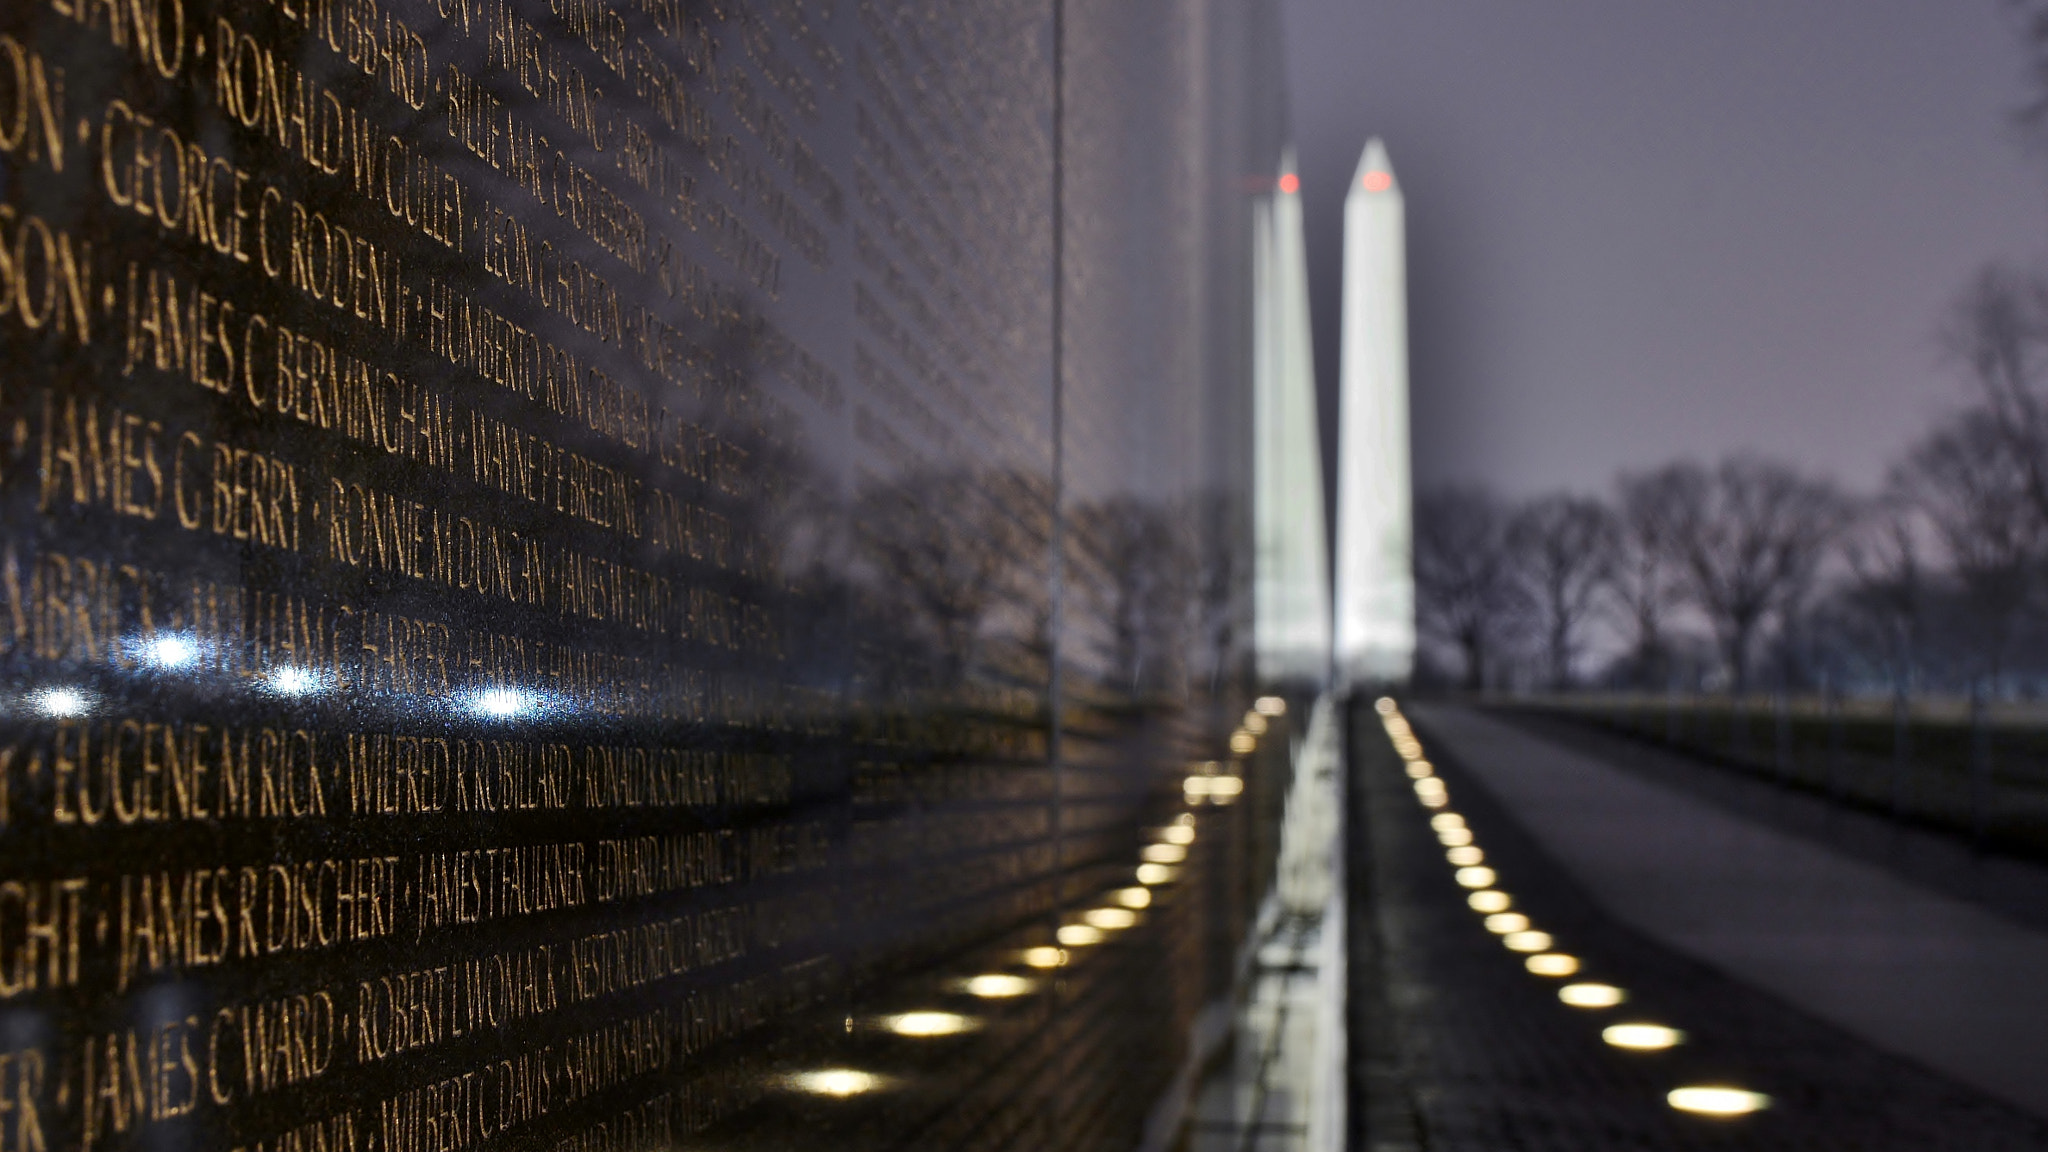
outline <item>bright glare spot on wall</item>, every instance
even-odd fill
[[[881,1079],[870,1073],[848,1069],[828,1069],[795,1075],[793,1079],[798,1088],[816,1094],[844,1098],[866,1093],[880,1087]]]
[[[502,719],[513,718],[528,714],[535,710],[536,702],[531,695],[514,689],[496,688],[483,691],[475,696],[472,705],[473,710],[485,716]]]
[[[1668,1103],[1675,1109],[1704,1115],[1719,1116],[1733,1116],[1749,1114],[1770,1107],[1771,1099],[1762,1093],[1724,1086],[1687,1086],[1672,1090],[1667,1096]]]
[[[1593,982],[1571,983],[1559,989],[1559,998],[1564,1004],[1585,1008],[1606,1008],[1618,1005],[1626,1000],[1626,993],[1616,986]]]
[[[1177,825],[1167,827],[1161,831],[1159,838],[1163,842],[1185,846],[1192,843],[1196,837],[1196,830],[1192,825]]]
[[[1148,907],[1152,902],[1152,895],[1150,891],[1143,887],[1124,888],[1118,892],[1116,898],[1124,907],[1132,909],[1142,909]]]
[[[1186,858],[1187,851],[1185,847],[1174,844],[1163,843],[1146,846],[1141,852],[1141,856],[1144,861],[1157,864],[1179,864]]]
[[[289,696],[304,696],[319,690],[319,679],[314,673],[298,667],[284,666],[274,670],[268,677],[268,686],[274,692]]]
[[[1254,706],[1256,711],[1265,716],[1276,717],[1285,714],[1287,706],[1285,701],[1279,696],[1266,696],[1258,699]]]
[[[1397,706],[1394,700],[1389,697],[1381,697],[1375,703],[1375,709],[1383,716],[1389,716],[1395,713]]]
[[[1407,765],[1405,770],[1410,779],[1423,779],[1433,775],[1433,766],[1428,760],[1416,760]]]
[[[1492,888],[1497,878],[1496,873],[1490,868],[1481,866],[1459,868],[1455,875],[1457,882],[1462,886],[1474,889]]]
[[[885,1018],[885,1025],[891,1031],[899,1035],[914,1037],[932,1037],[954,1035],[971,1030],[976,1026],[975,1022],[962,1015],[940,1011],[915,1011]]]
[[[82,716],[91,710],[90,699],[82,692],[73,688],[61,687],[42,690],[34,696],[35,708],[44,715],[61,719]]]
[[[1136,872],[1136,878],[1142,885],[1161,885],[1170,882],[1176,875],[1176,869],[1162,864],[1148,863],[1139,866]]]
[[[1474,838],[1468,829],[1452,828],[1438,833],[1439,842],[1447,847],[1457,847],[1471,844]]]
[[[1047,946],[1039,946],[1026,949],[1023,954],[1023,960],[1030,968],[1047,969],[1061,967],[1065,961],[1065,953],[1059,948]]]
[[[1062,926],[1056,933],[1056,938],[1060,944],[1072,947],[1086,946],[1100,943],[1104,938],[1104,933],[1098,928],[1084,924]]]
[[[1451,864],[1459,866],[1467,866],[1481,864],[1484,859],[1484,853],[1479,848],[1468,846],[1450,847],[1446,853],[1446,858]]]
[[[1451,812],[1445,812],[1432,817],[1430,823],[1432,828],[1439,832],[1466,828],[1466,821],[1462,815]]]
[[[160,668],[175,669],[187,667],[197,662],[200,654],[200,648],[196,641],[187,636],[173,634],[154,637],[144,646],[143,659],[147,663]]]
[[[983,999],[1003,999],[1019,997],[1029,993],[1036,987],[1036,982],[1027,978],[1011,974],[993,973],[980,975],[970,978],[963,983],[964,990],[970,994]]]
[[[1483,913],[1496,913],[1505,911],[1511,907],[1513,899],[1507,894],[1497,890],[1484,890],[1471,893],[1468,897],[1468,904],[1473,910]]]
[[[1572,955],[1560,953],[1543,953],[1529,956],[1525,961],[1525,966],[1532,974],[1554,977],[1571,976],[1580,970],[1580,961]]]
[[[1507,934],[1504,938],[1505,945],[1512,951],[1529,953],[1549,951],[1554,941],[1551,935],[1541,931],[1527,930]]]
[[[1648,1051],[1668,1049],[1682,1042],[1685,1036],[1679,1030],[1661,1025],[1642,1023],[1610,1025],[1602,1031],[1603,1039],[1612,1046],[1633,1050]]]
[[[1524,931],[1529,928],[1529,919],[1523,914],[1512,912],[1499,912],[1487,916],[1484,922],[1487,929],[1493,933],[1503,935]]]

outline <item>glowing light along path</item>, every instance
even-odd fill
[[[1419,804],[1433,812],[1429,824],[1442,844],[1458,885],[1471,890],[1466,903],[1484,918],[1484,926],[1513,951],[1526,954],[1525,967],[1533,975],[1558,978],[1576,975],[1582,967],[1579,958],[1552,950],[1555,941],[1549,933],[1533,928],[1527,914],[1511,911],[1512,897],[1495,887],[1499,878],[1495,870],[1481,863],[1485,858],[1463,816],[1449,808],[1449,790],[1425,757],[1422,745],[1392,699],[1384,697],[1375,703],[1388,739],[1404,763]],[[1675,1088],[1667,1094],[1667,1103],[1674,1109],[1696,1115],[1727,1118],[1759,1111],[1772,1103],[1764,1094],[1726,1085],[1694,1085]],[[1656,1023],[1632,1021],[1606,1025],[1600,1034],[1608,1045],[1631,1052],[1660,1053],[1685,1042],[1682,1030]],[[1557,997],[1564,1005],[1594,1011],[1616,1007],[1628,1000],[1626,990],[1610,984],[1585,980],[1560,987]],[[1379,173],[1368,171],[1363,179],[1370,181]]]
[[[1198,834],[1194,812],[1184,811],[1154,832],[1134,872],[1137,883],[1106,891],[1101,905],[1086,909],[1055,931],[1058,946],[1034,945],[1012,955],[1026,967],[1041,971],[1063,968],[1074,961],[1078,950],[1105,943],[1116,933],[1135,927],[1155,902],[1154,887],[1174,881]],[[882,1030],[910,1041],[926,1041],[975,1031],[982,1027],[981,1019],[943,1010],[921,1009],[879,1017],[874,1023]],[[812,1095],[845,1099],[887,1089],[893,1084],[889,1078],[858,1069],[839,1067],[794,1073],[785,1081],[790,1088]],[[1241,771],[1225,772],[1213,761],[1193,766],[1198,770],[1187,778],[1185,806],[1228,806],[1244,789]],[[983,1000],[1015,999],[1039,990],[1042,980],[1010,973],[986,972],[956,980],[948,987]],[[1261,697],[1229,738],[1230,750],[1237,756],[1248,755],[1288,707],[1280,697]],[[539,711],[543,702],[537,697],[503,688],[477,694],[469,703],[474,712],[507,720]],[[58,699],[56,707],[84,709],[89,703],[72,689],[46,690],[39,699],[47,713],[54,693],[71,692],[77,700]]]

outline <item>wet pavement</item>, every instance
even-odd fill
[[[1369,707],[1353,712],[1354,793],[1364,802],[1352,874],[1369,888],[1370,931],[1384,1020],[1353,1068],[1366,1149],[2048,1149],[2048,1122],[2038,1112],[2048,1001],[2027,985],[2048,974],[2048,933],[1965,893],[1967,876],[1942,885],[1886,867],[1857,848],[1796,831],[1801,817],[1771,820],[1654,774],[1717,773],[1712,767],[1616,766],[1635,755],[1626,741],[1598,747],[1461,708],[1422,706],[1410,712],[1425,755],[1449,791],[1445,811],[1461,814],[1516,908],[1584,965],[1577,978],[1624,988],[1627,1002],[1607,1009],[1569,1008],[1557,996],[1566,979],[1535,976],[1472,909],[1399,759]],[[1767,1110],[1731,1120],[1678,1113],[1665,1100],[1673,1087],[1734,1085],[1770,1096]],[[1608,1024],[1650,1022],[1682,1030],[1685,1042],[1661,1053],[1620,1050],[1601,1039]],[[2032,881],[2026,873],[2001,875],[1991,887],[2011,901]]]

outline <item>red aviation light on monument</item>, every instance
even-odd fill
[[[1361,180],[1362,187],[1368,192],[1383,192],[1392,188],[1393,180],[1391,173],[1383,170],[1374,170],[1366,173]]]
[[[1298,175],[1292,172],[1287,172],[1280,176],[1278,182],[1278,189],[1282,194],[1292,195],[1298,192],[1300,184]]]

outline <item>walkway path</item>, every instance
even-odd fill
[[[1659,941],[1867,1040],[2048,1118],[2048,933],[1902,877],[1891,870],[1772,827],[1469,708],[1424,705],[1410,711],[1436,748],[1484,785],[1549,853],[1613,915]]]

